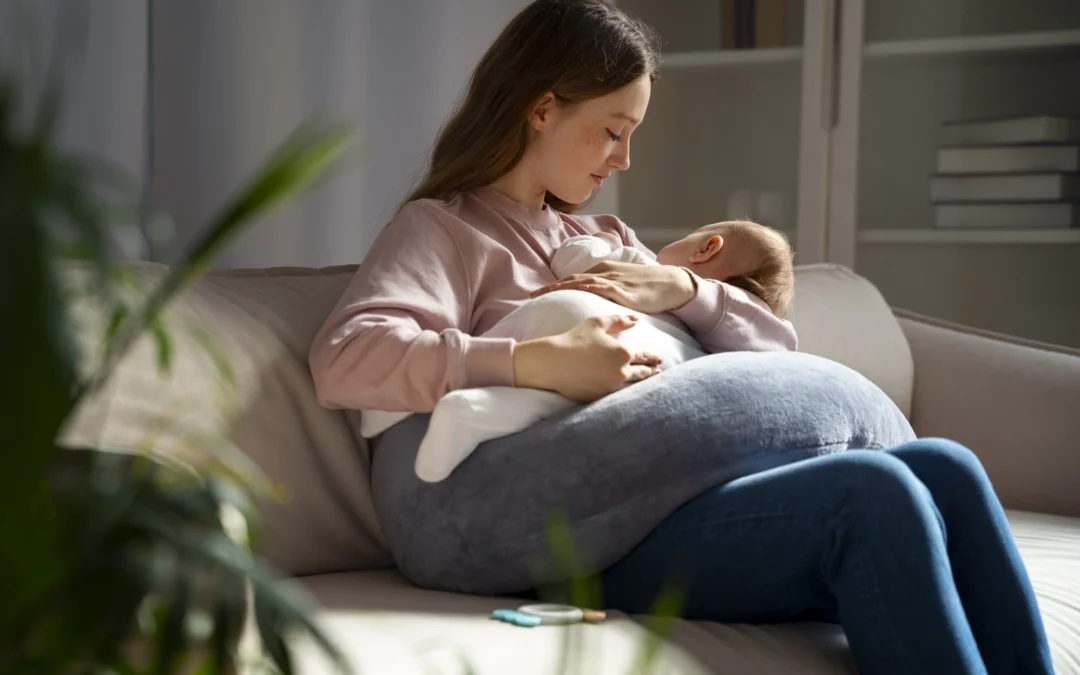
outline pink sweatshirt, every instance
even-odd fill
[[[529,293],[556,280],[548,266],[561,241],[576,235],[610,232],[655,260],[655,255],[639,242],[631,229],[614,216],[576,216],[518,203],[488,186],[460,193],[448,200],[423,199],[407,203],[382,231],[335,308],[313,341],[309,359],[319,401],[327,407],[429,412],[444,394],[456,389],[513,384],[512,339],[477,337],[529,299]],[[695,298],[674,312],[708,352],[743,350],[796,350],[797,340],[791,323],[775,317],[761,300],[739,288],[694,276],[699,289]]]

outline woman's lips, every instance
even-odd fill
[[[592,174],[591,176],[598,187],[602,186],[603,182],[604,179],[598,175]]]

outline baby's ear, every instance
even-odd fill
[[[714,258],[722,250],[725,241],[721,235],[711,235],[688,260],[693,263],[704,263]]]

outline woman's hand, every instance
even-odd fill
[[[515,386],[551,390],[579,402],[591,402],[622,388],[628,383],[647,378],[659,373],[660,357],[647,352],[632,352],[616,338],[618,334],[635,326],[637,317],[625,315],[603,315],[589,318],[571,330],[557,335],[516,343],[513,352]]]
[[[575,274],[533,292],[530,297],[536,297],[552,291],[573,289],[591,292],[630,309],[647,314],[659,313],[679,308],[695,297],[696,289],[693,279],[683,268],[667,265],[649,265],[619,262],[602,262],[582,274]]]

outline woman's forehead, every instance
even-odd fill
[[[615,91],[598,98],[589,101],[600,114],[624,120],[634,125],[640,124],[646,112],[651,92],[651,82],[644,76]]]

